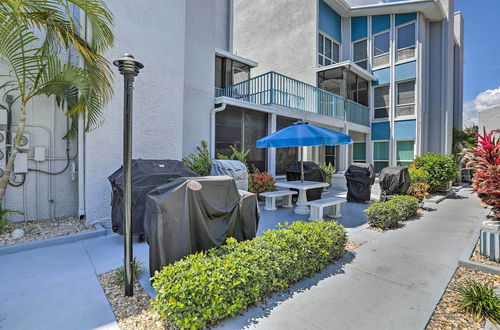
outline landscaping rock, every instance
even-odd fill
[[[24,236],[24,230],[22,229],[14,229],[16,230],[12,231],[11,236],[13,239],[18,239]]]

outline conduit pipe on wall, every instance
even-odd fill
[[[224,111],[226,108],[226,103],[222,103],[221,106],[215,108],[211,110],[210,117],[210,141],[209,145],[210,153],[210,158],[213,159],[215,158],[215,114],[218,112]]]

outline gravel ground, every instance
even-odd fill
[[[495,286],[500,286],[500,276],[471,270],[464,268],[458,268],[455,274],[438,304],[426,328],[428,330],[457,329],[483,329],[486,320],[476,320],[467,314],[460,311],[457,306],[459,297],[454,290],[455,285],[459,282],[465,279],[475,280],[481,282],[492,281]]]
[[[472,255],[470,258],[471,261],[473,261],[490,265],[498,267],[500,267],[500,263],[496,262],[497,261],[492,261],[485,257],[481,256],[480,251],[480,241],[478,240]]]
[[[10,222],[5,226],[0,234],[0,246],[4,246],[14,244],[25,243],[23,242],[33,241],[62,236],[83,232],[95,230],[94,226],[85,226],[83,222],[77,217],[63,217],[59,218],[44,220],[14,222]],[[24,230],[24,235],[19,238],[12,238],[11,233],[16,229],[20,229]]]
[[[123,287],[115,283],[115,270],[102,274],[98,275],[101,285],[112,308],[120,329],[135,329],[146,330],[175,329],[175,327],[167,322],[162,320],[160,315],[157,312],[150,310],[150,298],[139,283],[135,281],[134,288],[134,297],[125,297],[123,293]],[[348,241],[346,245],[346,251],[352,251],[362,245],[352,241]]]

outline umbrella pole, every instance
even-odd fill
[[[304,148],[302,145],[301,150],[301,182],[304,182],[304,169],[303,165],[304,153]]]

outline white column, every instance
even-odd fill
[[[267,151],[267,158],[268,172],[274,177],[276,174],[276,148],[268,148]],[[272,134],[272,133],[276,132],[277,118],[276,114],[269,114],[268,117],[268,134]]]

